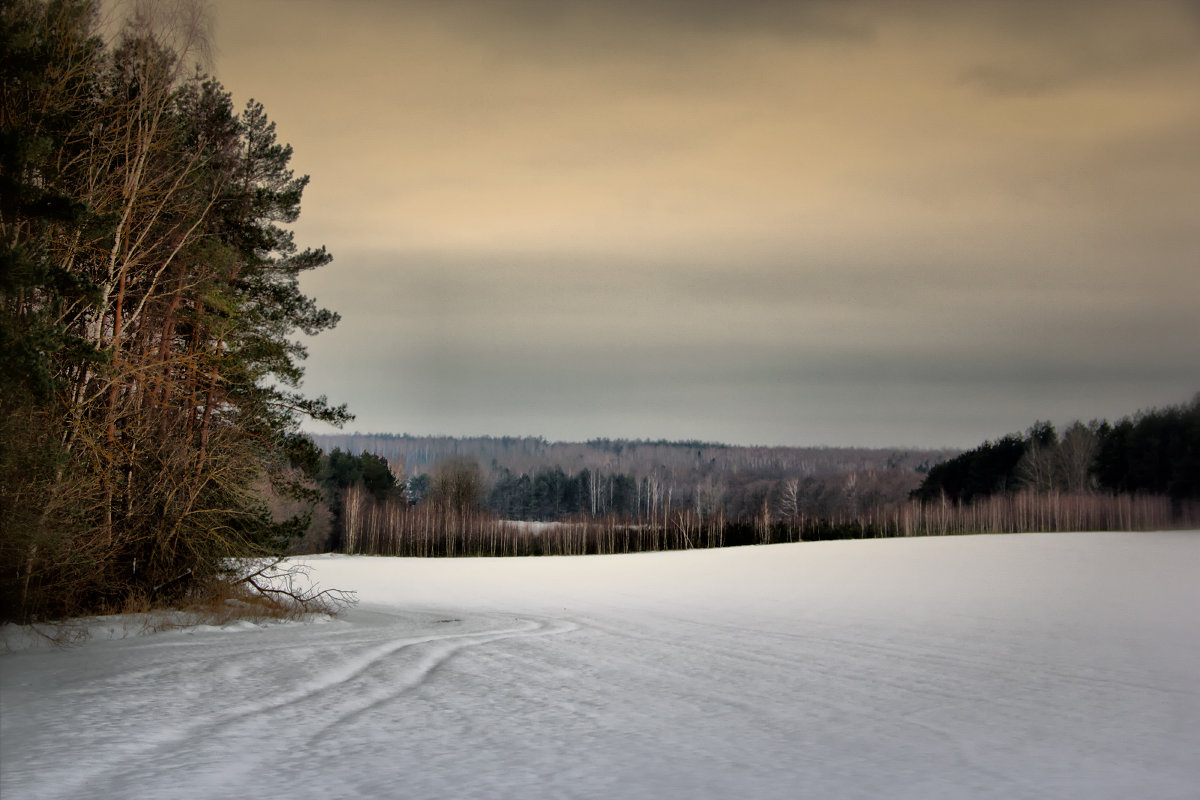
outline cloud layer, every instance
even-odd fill
[[[298,231],[301,241],[328,245],[338,260],[307,288],[345,317],[340,329],[312,342],[309,389],[351,402],[362,429],[426,432],[707,438],[760,443],[967,444],[1045,419],[1122,414],[1147,405],[1185,400],[1200,387],[1200,326],[1194,308],[1200,282],[1200,17],[1192,3],[639,2],[235,2],[217,2],[217,73],[238,98],[260,98],[296,151],[295,166],[314,176]]]

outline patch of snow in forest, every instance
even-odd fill
[[[99,636],[69,649],[17,648],[0,657],[0,796],[7,798],[196,798],[232,796],[464,798],[838,797],[843,798],[1194,798],[1200,782],[1200,625],[1200,532],[1046,534],[833,542],[618,556],[432,560],[329,556],[305,559],[322,586],[356,590],[362,603],[325,624],[234,625],[127,636]]]
[[[532,534],[541,534],[548,531],[552,531],[564,526],[564,523],[556,521],[503,520],[501,524],[504,526],[523,533]]]

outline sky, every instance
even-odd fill
[[[303,289],[343,317],[339,327],[310,341],[305,392],[348,404],[357,417],[347,430],[425,434],[694,439],[745,444],[968,447],[1044,420],[1062,424],[1188,401],[1200,388],[1200,8],[1194,0],[1127,2],[889,2],[885,0],[428,0],[213,0],[213,71],[239,102],[259,99],[295,151],[293,167],[311,178],[295,233],[302,246],[328,246],[334,263],[305,277]]]

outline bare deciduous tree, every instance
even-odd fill
[[[484,485],[478,464],[474,461],[462,458],[450,458],[442,461],[434,468],[431,490],[431,496],[435,502],[446,507],[462,511],[473,509],[480,504],[484,496]]]
[[[1060,488],[1069,492],[1091,491],[1094,487],[1091,471],[1098,447],[1098,441],[1094,430],[1081,422],[1076,421],[1063,433],[1057,449],[1056,470],[1060,480]]]
[[[798,519],[801,511],[800,492],[800,481],[794,477],[783,482],[779,505],[779,514],[787,524],[794,525]]]

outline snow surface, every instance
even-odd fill
[[[0,656],[0,796],[6,798],[402,797],[406,798],[1197,798],[1200,789],[1200,532],[1120,534],[1044,534],[837,542],[604,557],[429,560],[326,556],[309,559],[322,585],[358,590],[362,605],[325,624],[240,625],[90,641],[70,649],[27,648]]]

